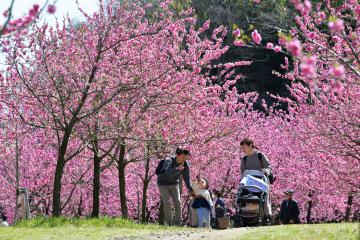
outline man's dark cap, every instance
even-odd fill
[[[295,191],[293,189],[289,189],[283,192],[287,195],[293,194]]]
[[[190,155],[190,151],[187,149],[180,147],[179,146],[176,150],[176,154],[180,155],[181,154]]]

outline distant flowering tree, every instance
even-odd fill
[[[316,165],[317,168],[321,167],[341,183],[346,194],[352,199],[353,194],[360,191],[358,173],[360,164],[359,151],[360,147],[359,134],[360,130],[359,119],[360,114],[359,103],[360,82],[359,61],[360,42],[359,33],[359,1],[344,1],[340,2],[320,1],[314,7],[310,1],[300,1],[295,0],[291,1],[300,14],[295,17],[296,27],[290,30],[289,35],[281,35],[284,40],[282,45],[294,56],[294,70],[286,76],[295,81],[292,85],[292,92],[297,102],[289,101],[291,116],[299,127],[297,130],[291,130],[298,139],[309,148],[315,148],[320,154],[317,161],[323,166]],[[307,221],[311,221],[311,209],[314,203],[314,197],[321,194],[321,188],[309,190],[308,211]],[[349,216],[340,216],[340,218],[350,219]],[[348,201],[350,205],[352,201]]]
[[[343,199],[338,201],[352,203],[347,198],[352,199],[353,194],[359,192],[358,176],[353,174],[359,171],[359,151],[360,145],[359,136],[359,86],[360,80],[359,63],[360,42],[359,33],[359,22],[360,6],[358,1],[318,1],[314,4],[308,0],[289,0],[299,14],[294,19],[295,26],[290,29],[281,29],[277,45],[270,42],[266,44],[266,48],[272,49],[276,52],[285,51],[292,56],[293,70],[289,69],[289,59],[284,59],[287,64],[283,67],[291,71],[284,75],[274,72],[276,74],[292,80],[291,91],[294,99],[284,99],[274,96],[280,101],[287,102],[289,113],[280,112],[281,118],[291,121],[282,128],[292,133],[288,138],[296,137],[294,144],[302,157],[309,158],[299,169],[308,169],[308,174],[303,177],[308,177],[318,171],[323,172],[307,182],[307,189],[301,186],[303,195],[307,197],[304,207],[307,211],[304,217],[309,221],[321,218],[317,209],[320,199],[324,195],[329,184],[316,186],[312,181],[335,181],[342,184],[345,193],[333,196],[334,202],[329,202],[329,208],[340,208],[345,209],[346,205],[336,206],[336,199]],[[234,34],[235,40],[234,44],[238,46],[244,46],[239,29]],[[290,154],[288,164],[284,171],[293,164],[297,165],[298,157],[292,158]],[[327,215],[335,219],[349,219],[349,216],[342,215],[336,216],[330,211]],[[294,175],[288,183],[303,178],[294,171]],[[258,44],[258,39],[254,38],[257,34],[253,32],[252,37],[254,44]],[[307,149],[313,149],[314,153],[307,152]],[[324,180],[320,180],[325,173]],[[297,145],[299,141],[303,145]]]

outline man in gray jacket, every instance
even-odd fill
[[[190,153],[187,149],[177,148],[176,151],[176,155],[168,158],[164,160],[163,164],[159,170],[158,175],[157,182],[161,197],[164,205],[165,219],[167,225],[174,225],[181,226],[181,201],[180,197],[179,180],[181,175],[184,180],[186,186],[189,192],[193,194],[193,191],[191,183],[189,165],[187,159]],[[174,205],[175,211],[175,220],[173,224],[172,207],[171,209],[170,197],[172,200]]]

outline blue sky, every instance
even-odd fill
[[[66,16],[68,13],[71,19],[82,20],[82,15],[79,11],[75,0],[57,0],[56,6],[57,10],[54,15],[44,14],[40,20],[48,22],[51,26],[55,24],[57,17],[60,21],[65,16]],[[13,12],[14,18],[19,17],[23,15],[31,8],[33,4],[38,3],[41,7],[47,0],[15,0]],[[88,13],[92,13],[98,9],[98,0],[79,0],[80,7]],[[1,4],[0,5],[0,24],[2,24],[5,20],[2,14],[8,7],[12,0],[0,0]],[[50,3],[53,0],[49,0]]]

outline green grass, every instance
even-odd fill
[[[67,227],[98,227],[117,228],[140,229],[166,229],[166,227],[161,226],[157,224],[139,224],[131,220],[120,218],[103,217],[97,218],[70,218],[60,217],[58,218],[35,218],[31,220],[21,222],[16,225],[16,228],[37,228],[41,227],[44,228]]]
[[[275,240],[279,239],[300,240],[360,240],[360,223],[323,224],[309,225],[304,224],[298,225],[288,225],[267,227],[249,228],[244,228],[233,231],[214,231],[210,232],[204,231],[199,232],[189,228],[183,228],[165,227],[154,224],[148,224],[144,225],[135,223],[134,221],[117,218],[102,217],[98,219],[56,218],[37,218],[30,221],[24,221],[13,227],[3,228],[0,227],[0,240],[13,240],[18,239],[37,240],[50,239],[54,240],[61,239],[67,240],[84,239],[88,240],[103,239],[113,239],[117,237],[128,237],[125,239],[148,239],[148,236],[154,233],[160,233],[166,239],[172,235],[176,235],[180,232],[196,232],[206,237],[203,239],[213,240],[217,239],[226,240]]]
[[[242,235],[230,239],[239,240],[274,240],[280,239],[303,240],[360,240],[360,227],[359,223],[342,223],[340,224],[313,224],[309,225],[305,224],[297,225],[286,225],[267,227],[256,228],[246,229]]]
[[[26,239],[30,240],[61,239],[84,239],[88,240],[103,239],[110,239],[115,237],[138,236],[145,236],[153,232],[175,232],[180,231],[180,228],[170,227],[166,227],[155,224],[138,224],[134,221],[118,218],[102,217],[97,219],[87,218],[89,219],[69,218],[62,218],[38,218],[28,221],[24,221],[12,227],[4,228],[0,228],[0,240],[9,240]],[[187,229],[181,228],[181,232]]]

